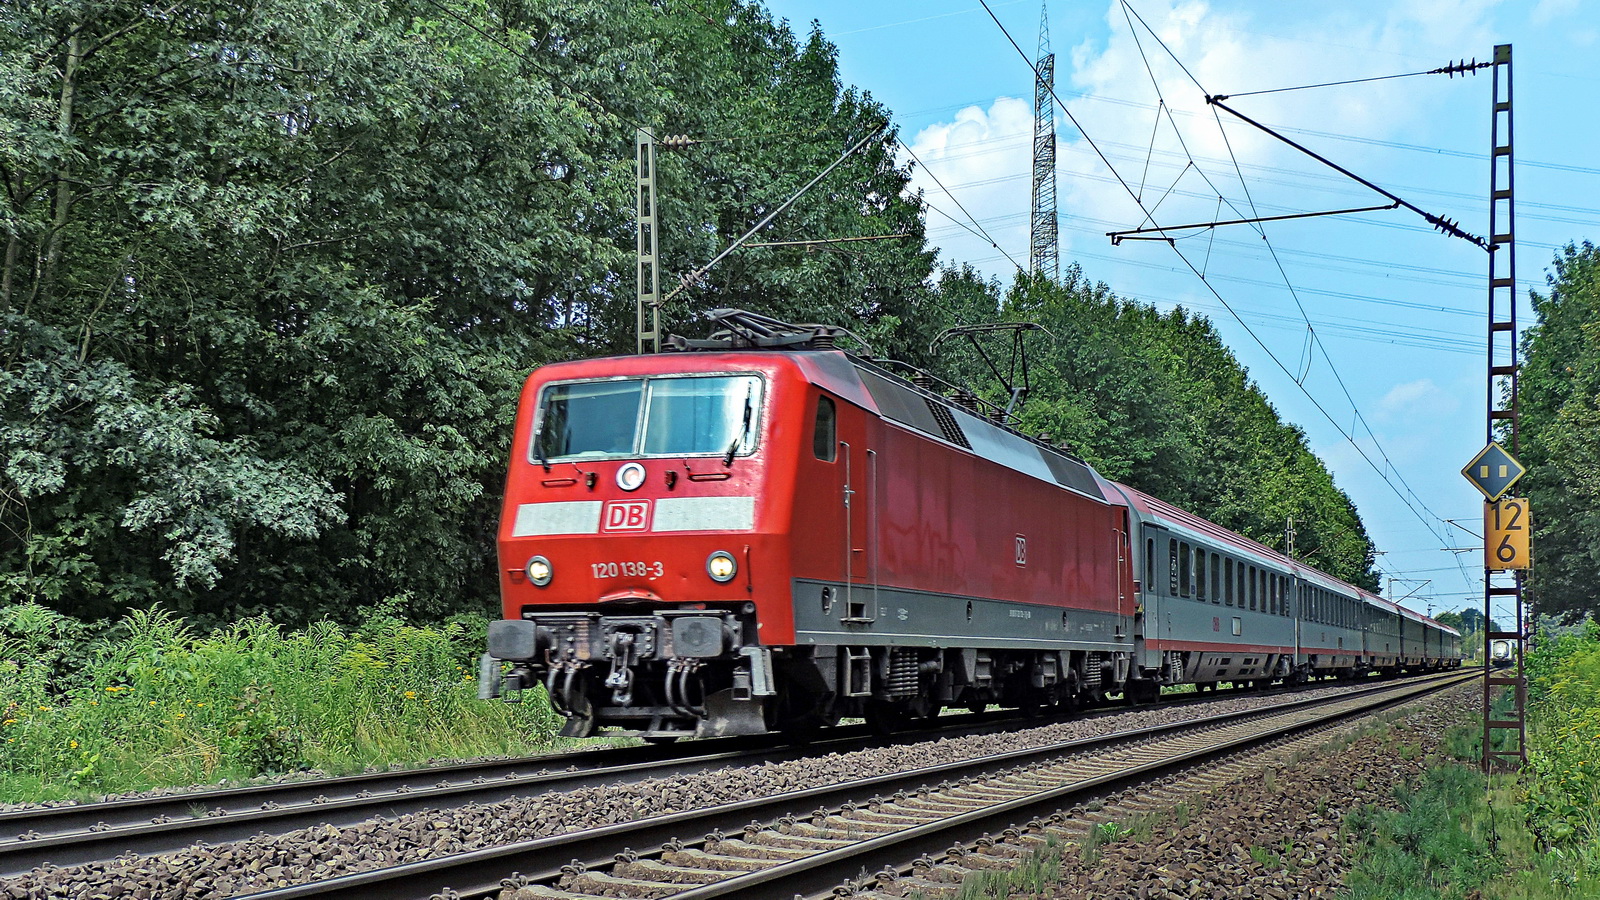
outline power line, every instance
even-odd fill
[[[1315,328],[1312,324],[1270,240],[1267,236],[1264,227],[1258,225],[1253,228],[1259,233],[1265,243],[1284,282],[1305,320],[1310,339],[1320,351],[1331,372],[1360,424],[1365,428],[1374,448],[1383,459],[1386,465],[1394,472],[1395,476],[1422,508],[1441,522],[1448,526],[1450,523],[1431,509],[1399,471],[1378,440],[1375,432],[1361,411],[1327,349],[1317,336]],[[1122,0],[1121,6],[1139,19],[1140,23],[1156,42],[1190,79],[1207,97],[1207,102],[1212,106],[1219,132],[1229,156],[1233,161],[1240,184],[1253,211],[1255,210],[1255,204],[1243,174],[1238,165],[1238,161],[1219,116],[1215,115],[1215,108],[1220,107],[1227,110],[1234,115],[1260,128],[1266,127],[1221,104],[1220,99],[1210,93],[1178,58],[1160,37],[1131,6],[1127,0]],[[1398,204],[1406,207],[1423,216],[1429,223],[1447,234],[1467,239],[1487,249],[1487,245],[1481,238],[1477,238],[1461,230],[1456,224],[1445,218],[1431,214],[1366,180],[1303,148],[1293,142],[1279,136],[1283,140],[1330,166],[1346,174]],[[1470,67],[1463,63],[1461,67],[1449,66],[1426,74],[1441,74],[1447,72],[1470,71],[1480,67],[1475,61]],[[1297,383],[1308,398],[1312,395],[1304,388],[1303,380],[1309,373],[1309,361],[1305,372]],[[1346,436],[1361,454],[1364,458],[1368,458],[1356,442],[1353,436],[1346,434]],[[1388,477],[1379,469],[1379,474],[1388,484]],[[1416,510],[1407,500],[1406,504],[1416,515]],[[1175,245],[1171,245],[1173,250],[1183,256]],[[1462,572],[1463,577],[1467,578],[1464,566]],[[1152,81],[1156,80],[1152,70],[1151,75]],[[1313,400],[1314,405],[1321,406]],[[1266,129],[1270,135],[1271,129]],[[1185,262],[1192,267],[1192,263]],[[1378,467],[1374,464],[1374,470]],[[1340,428],[1341,433],[1345,432]]]
[[[1297,386],[1312,404],[1351,444],[1357,452],[1402,501],[1402,502],[1425,527],[1438,538],[1443,540],[1443,536],[1434,530],[1434,523],[1428,521],[1405,494],[1397,487],[1384,470],[1370,457],[1353,436],[1349,434],[1318,400],[1305,388],[1304,384],[1297,380]],[[1278,357],[1243,319],[1205,276],[1174,243],[1171,248],[1207,289],[1235,318],[1258,345],[1281,370],[1293,380],[1293,375]],[[1145,214],[1147,218],[1154,220],[1136,192],[1131,188],[1084,129],[1068,107],[1058,96],[1054,97],[1064,113],[1124,189]],[[986,11],[1029,68],[1033,68],[1026,55],[988,5],[987,0],[980,0]],[[1194,80],[1192,75],[1183,64],[1174,57],[1174,61]],[[1163,47],[1171,57],[1171,52],[1163,43]],[[1389,462],[1392,469],[1392,463],[1385,457],[1385,462]],[[1430,514],[1440,518],[1429,509]]]
[[[1467,74],[1474,70],[1486,67],[1493,63],[1478,64],[1475,59],[1470,63],[1453,64],[1429,70],[1406,73],[1303,85],[1230,94],[1234,97],[1253,96],[1327,87],[1351,85],[1426,75],[1447,74]]]
[[[905,149],[912,158],[934,181],[978,229],[979,236],[986,240],[1010,260],[1010,254],[1006,251],[978,224],[977,220],[942,182],[937,176],[920,158],[908,144],[901,142],[900,146]],[[1027,270],[1013,259],[1013,263],[1021,271]],[[941,210],[941,214],[948,215]]]

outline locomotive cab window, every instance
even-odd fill
[[[837,457],[837,436],[836,405],[832,398],[825,396],[819,396],[813,434],[813,450],[815,458],[832,463]]]
[[[614,457],[749,454],[755,451],[758,430],[756,420],[761,401],[762,381],[755,375],[728,376],[680,376],[550,384],[541,393],[531,461],[557,461]]]

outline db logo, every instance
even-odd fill
[[[629,501],[609,501],[605,503],[603,509],[601,530],[607,532],[648,531],[650,523],[651,500],[631,500]]]

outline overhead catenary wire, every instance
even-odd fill
[[[710,269],[737,249],[749,238],[761,230],[839,166],[887,129],[891,123],[884,121],[848,149],[839,157],[805,184],[709,261],[683,277],[679,286],[662,298],[663,303],[670,300],[690,287],[700,282]]]
[[[1133,15],[1163,50],[1206,97],[1207,103],[1211,107],[1226,150],[1233,163],[1243,191],[1254,212],[1255,204],[1225,129],[1215,111],[1218,106],[1239,118],[1261,129],[1388,198],[1396,203],[1419,214],[1433,226],[1448,235],[1460,237],[1487,249],[1487,243],[1482,239],[1465,232],[1449,219],[1429,213],[1348,170],[1284,137],[1255,121],[1222,104],[1219,98],[1208,91],[1130,4],[1127,0],[1121,0],[1122,7]],[[1424,510],[1448,527],[1454,524],[1432,510],[1399,471],[1383,448],[1370,424],[1366,420],[1326,347],[1317,337],[1315,330],[1286,271],[1263,227],[1258,224],[1253,227],[1262,237],[1286,286],[1305,319],[1311,343],[1317,347],[1349,404],[1357,420],[1365,429],[1375,449],[1406,490]],[[1453,70],[1469,70],[1479,68],[1475,61],[1469,68],[1464,62],[1461,67],[1448,66],[1428,74],[1437,74]],[[1340,426],[1340,430],[1363,457],[1367,458],[1353,437]],[[1305,374],[1297,380],[1297,385],[1310,397],[1303,384]],[[1393,487],[1387,476],[1379,469],[1380,476]],[[1463,564],[1461,572],[1464,579],[1469,577]],[[1406,504],[1416,515],[1416,509],[1406,500]],[[1309,363],[1305,371],[1309,375]],[[1443,535],[1435,534],[1443,541]],[[1153,70],[1150,77],[1155,81]],[[1178,252],[1174,244],[1172,250]]]
[[[1312,404],[1335,428],[1390,488],[1408,509],[1436,538],[1443,539],[1434,526],[1389,477],[1388,473],[1371,458],[1360,444],[1301,382],[1296,381],[1297,386]],[[1176,245],[1169,245],[1173,251],[1245,330],[1286,376],[1294,380],[1294,375],[1282,361],[1232,307],[1227,300]],[[1138,195],[1110,162],[1052,87],[1051,93],[1063,112],[1122,187],[1147,216],[1149,212]],[[989,6],[987,0],[980,0],[986,11],[1028,67],[1033,70],[1033,64]],[[1174,57],[1174,61],[1198,84],[1186,67]],[[1170,57],[1172,52],[1163,45]],[[1443,520],[1434,513],[1434,519]]]
[[[979,235],[1013,262],[1017,269],[1027,271],[984,230],[977,220],[942,182],[937,176],[917,155],[910,145],[902,142],[900,145],[924,171],[956,205],[968,218],[978,230]],[[947,215],[941,210],[941,214]]]

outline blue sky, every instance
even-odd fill
[[[1481,534],[1482,499],[1458,472],[1484,444],[1486,253],[1402,210],[1199,231],[1176,246],[1207,278],[1203,283],[1166,243],[1132,241],[1113,247],[1104,232],[1140,226],[1143,214],[1117,178],[1142,197],[1162,225],[1378,205],[1388,201],[1243,123],[1207,108],[1201,91],[1235,96],[1228,104],[1474,235],[1488,231],[1490,73],[1464,77],[1425,76],[1245,97],[1244,92],[1429,70],[1462,59],[1489,60],[1495,44],[1513,45],[1519,320],[1531,322],[1528,289],[1543,290],[1553,254],[1567,242],[1600,241],[1600,3],[1593,0],[1352,0],[1331,4],[1172,0],[1128,0],[1135,19],[1118,0],[1053,0],[1048,11],[1058,94],[1082,130],[1057,111],[1060,256],[1121,294],[1168,308],[1178,303],[1209,317],[1283,417],[1299,425],[1356,504],[1406,605],[1436,612],[1482,604],[1482,560],[1475,537],[1441,520],[1454,519]],[[768,8],[803,34],[815,19],[839,49],[841,76],[890,107],[903,140],[922,161],[916,181],[931,205],[928,230],[945,263],[969,263],[1008,282],[1016,261],[1027,264],[1032,71],[976,0],[862,3],[839,0],[767,0]],[[990,0],[992,10],[1030,57],[1037,51],[1040,0]],[[969,233],[965,207],[1001,250]]]

